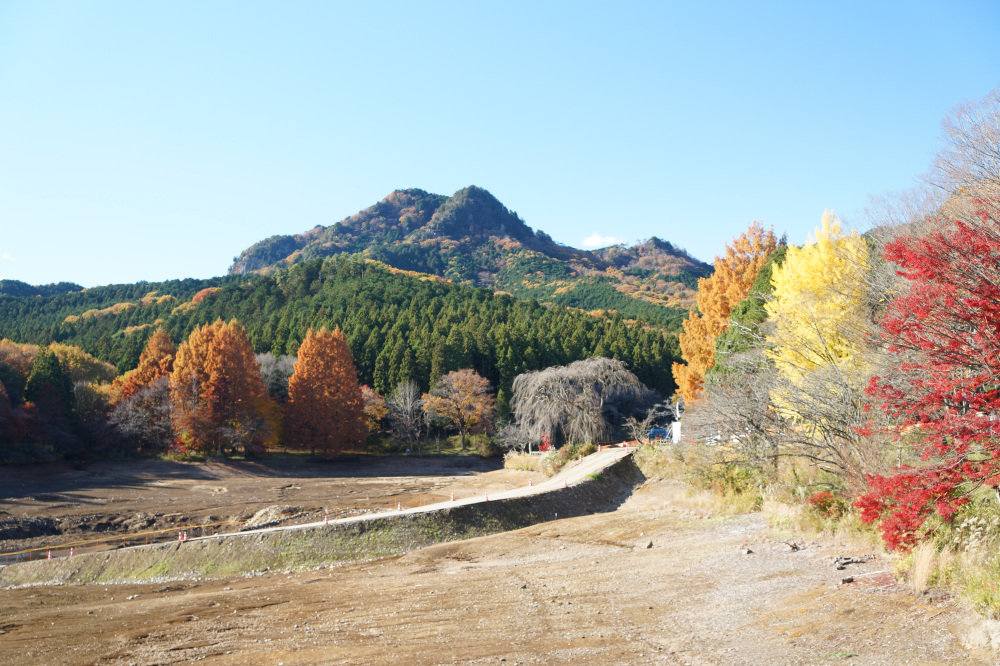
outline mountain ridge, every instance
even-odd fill
[[[314,258],[357,253],[398,269],[437,275],[458,283],[491,288],[518,296],[571,307],[613,310],[651,320],[656,324],[675,326],[694,302],[698,278],[710,275],[713,268],[656,236],[634,246],[615,245],[595,250],[583,250],[561,245],[542,230],[535,230],[486,190],[474,185],[462,189],[449,197],[414,188],[394,191],[379,202],[330,226],[319,225],[300,234],[271,236],[245,249],[233,262],[229,274],[268,273]]]

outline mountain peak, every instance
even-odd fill
[[[295,236],[273,236],[250,247],[235,259],[229,273],[268,272],[309,259],[353,252],[401,270],[432,274],[461,283],[503,290],[518,296],[582,308],[632,312],[653,321],[661,321],[663,308],[678,313],[692,306],[697,278],[711,274],[711,267],[657,237],[635,246],[617,245],[590,252],[560,245],[541,230],[536,232],[485,188],[470,184],[447,197],[415,188],[395,190],[377,203],[329,227],[320,226]]]

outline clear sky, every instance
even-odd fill
[[[0,277],[42,283],[65,280],[87,285],[222,275],[237,253],[259,239],[334,223],[400,188],[415,187],[446,195],[472,183],[486,188],[533,227],[580,248],[604,239],[631,241],[659,235],[707,261],[755,219],[801,244],[827,208],[860,227],[868,196],[912,187],[936,150],[940,121],[957,102],[982,96],[1000,83],[1000,4],[994,0],[934,2],[497,2],[180,2],[0,0]]]

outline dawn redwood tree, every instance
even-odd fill
[[[425,412],[447,422],[459,431],[462,451],[466,449],[466,438],[467,434],[481,427],[489,427],[493,421],[496,401],[489,381],[479,375],[471,368],[450,372],[441,377],[437,384],[428,394],[424,394],[422,407]]]
[[[217,449],[220,454],[225,452],[226,444],[245,444],[244,437],[234,438],[234,432],[260,431],[259,422],[272,412],[266,406],[267,398],[252,348],[244,330],[236,320],[226,323],[219,319],[214,323],[197,328],[178,349],[170,379],[170,387],[173,406],[172,413],[176,431],[184,442],[199,450]],[[267,439],[261,433],[259,439]]]
[[[168,334],[161,327],[150,337],[144,350],[140,356],[138,366],[115,380],[112,386],[112,391],[115,403],[126,400],[162,378],[168,377],[173,369],[174,358],[177,352]]]
[[[757,222],[753,222],[746,231],[727,245],[725,257],[716,257],[715,272],[711,277],[698,279],[697,311],[692,310],[683,325],[685,331],[679,336],[684,364],[674,362],[672,369],[681,396],[689,403],[697,399],[701,391],[706,371],[715,365],[715,340],[728,328],[731,309],[746,297],[761,268],[778,245],[773,230],[766,230]]]
[[[363,439],[366,431],[365,404],[350,349],[342,332],[337,328],[333,333],[323,330],[316,332],[310,329],[298,350],[298,356],[288,387],[288,398],[285,409],[285,435],[292,442],[305,448],[322,451],[324,456],[332,456],[359,444]]]

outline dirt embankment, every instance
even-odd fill
[[[339,460],[331,462],[288,459],[272,459],[253,462],[226,461],[192,464],[157,461],[105,461],[76,467],[62,464],[0,469],[0,553],[35,548],[54,548],[74,542],[102,540],[105,547],[111,542],[145,543],[144,532],[164,532],[164,539],[190,526],[218,523],[214,531],[232,531],[264,508],[277,507],[285,523],[321,520],[325,509],[336,510],[337,515],[361,515],[398,505],[410,506],[431,501],[453,491],[463,497],[479,486],[479,474],[498,470],[500,463],[471,457],[413,458],[384,457]],[[500,473],[488,489],[503,490],[527,483],[527,479]]]
[[[16,563],[0,568],[0,587],[36,584],[140,582],[230,576],[372,559],[405,553],[429,545],[509,531],[546,521],[615,510],[645,478],[629,457],[606,468],[599,477],[537,495],[466,504],[426,513],[392,515],[351,522],[248,534],[236,534],[189,542],[155,545],[98,553],[83,553],[71,558]]]

